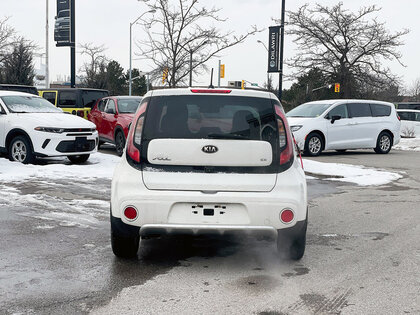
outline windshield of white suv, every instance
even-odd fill
[[[16,96],[6,96],[0,97],[8,109],[12,113],[62,113],[62,110],[57,108],[48,101],[40,97],[34,96],[25,96],[20,95]]]
[[[312,118],[320,116],[323,112],[329,108],[333,104],[313,103],[305,103],[293,109],[286,114],[287,117],[301,117]]]
[[[144,138],[149,139],[163,138],[206,139],[236,139],[272,141],[273,135],[277,131],[273,107],[271,99],[251,97],[194,95],[171,96],[153,97],[149,106],[144,129]]]

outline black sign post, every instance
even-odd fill
[[[70,44],[71,44],[70,48],[71,58],[70,56],[71,62],[71,88],[75,88],[76,86],[76,72],[75,68],[76,68],[75,37],[75,0],[69,0],[71,5],[70,6],[70,18],[71,22],[70,33]]]
[[[280,26],[275,26],[273,27],[269,27],[269,34],[268,55],[268,71],[269,73],[278,72],[280,71],[279,56],[280,31]]]
[[[76,73],[75,68],[75,0],[57,0],[57,14],[56,18],[54,34],[54,38],[56,42],[56,47],[70,47],[70,56],[71,64],[70,68],[71,78],[71,87],[75,88],[75,77]]]

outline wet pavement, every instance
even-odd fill
[[[144,302],[152,303],[147,313],[162,313],[161,305],[171,304],[170,308],[175,314],[186,305],[185,297],[180,293],[159,296],[159,301],[150,300],[154,291],[163,292],[167,286],[177,287],[176,279],[183,278],[179,285],[186,290],[194,284],[194,277],[200,278],[200,293],[195,298],[212,291],[217,282],[229,277],[228,287],[241,288],[242,299],[276,290],[284,284],[297,279],[305,286],[305,277],[321,273],[323,277],[328,277],[324,265],[328,256],[332,263],[343,263],[355,253],[358,245],[364,249],[362,254],[370,251],[369,247],[393,238],[395,223],[388,225],[384,218],[361,229],[345,209],[347,204],[355,214],[368,219],[372,213],[380,211],[377,204],[364,203],[363,209],[357,209],[359,199],[367,201],[380,194],[396,202],[403,202],[396,197],[403,192],[405,197],[414,193],[391,187],[405,187],[420,179],[416,170],[413,178],[405,178],[405,183],[378,188],[362,188],[313,179],[307,181],[311,207],[307,254],[301,262],[278,262],[273,243],[245,238],[193,238],[178,237],[143,240],[137,259],[123,260],[115,258],[110,248],[109,223],[109,208],[110,180],[100,179],[89,181],[77,179],[49,182],[45,179],[13,184],[0,184],[0,314],[84,314],[103,306],[96,313],[113,313],[121,308],[119,295],[123,291],[122,297],[130,298],[130,294],[122,289],[141,285],[149,294]],[[277,314],[296,313],[325,308],[326,312],[339,313],[350,304],[349,299],[355,292],[353,284],[351,289],[344,287],[328,296],[317,291],[302,292],[299,305],[294,302],[281,310],[271,305],[258,308],[261,313],[274,310]],[[356,155],[337,156],[334,160],[351,158],[354,165],[360,157]],[[392,257],[395,268],[399,267],[403,258],[394,253]],[[407,205],[407,217],[415,212],[414,205]],[[329,301],[340,297],[342,302],[328,306]],[[335,277],[345,280],[338,270],[332,269]],[[215,308],[216,312],[227,312],[226,304],[221,301],[225,308]],[[112,298],[116,298],[116,305],[106,306]],[[341,269],[351,272],[353,267],[345,265]],[[233,300],[231,306],[241,309]],[[211,278],[201,277],[211,272]],[[241,275],[233,279],[229,278],[237,273]],[[408,302],[407,312],[413,311]],[[325,156],[320,158],[327,161],[330,156]],[[365,154],[360,159],[369,160]],[[197,308],[197,312],[203,313],[203,309]],[[381,202],[384,212],[386,207]],[[414,271],[419,269],[415,264]]]

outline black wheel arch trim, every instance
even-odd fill
[[[6,140],[5,142],[6,146],[5,148],[7,153],[10,142],[11,142],[13,138],[20,135],[21,137],[22,135],[25,136],[29,141],[29,143],[31,147],[31,151],[34,152],[33,144],[31,139],[27,132],[22,129],[18,128],[15,128],[11,130],[7,133]]]

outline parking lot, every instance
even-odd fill
[[[136,260],[123,260],[115,258],[110,248],[109,225],[109,197],[113,163],[118,160],[110,147],[101,150],[102,164],[94,177],[73,165],[72,172],[66,173],[69,166],[62,160],[43,162],[25,168],[28,177],[23,179],[21,169],[14,180],[4,167],[0,174],[0,247],[2,254],[0,260],[0,309],[7,314],[28,314],[87,313],[91,311],[97,314],[134,313],[163,313],[304,314],[312,313],[355,314],[398,314],[419,312],[419,269],[420,259],[418,211],[420,180],[419,152],[393,150],[390,154],[379,156],[370,151],[352,151],[344,154],[326,153],[314,160],[326,163],[342,163],[376,168],[401,174],[403,178],[388,184],[377,186],[360,186],[349,183],[325,180],[325,176],[310,174],[314,179],[308,179],[310,203],[307,251],[300,262],[282,261],[277,258],[274,242],[244,238],[171,238],[144,240]],[[39,169],[47,169],[48,177],[41,176]],[[4,157],[0,157],[0,164],[10,163]],[[89,166],[94,167],[97,161],[93,158]]]

